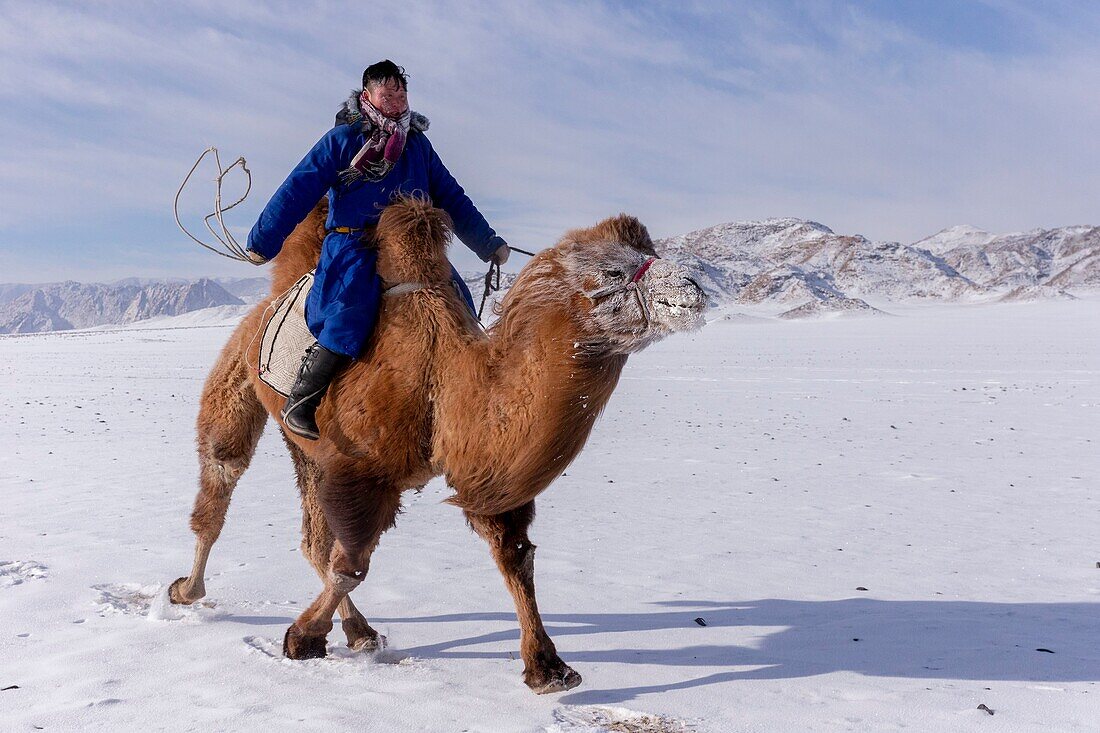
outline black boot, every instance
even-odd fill
[[[287,429],[298,436],[315,441],[319,436],[318,428],[315,421],[315,412],[332,379],[351,359],[346,356],[332,352],[316,342],[306,350],[296,381],[280,414]]]

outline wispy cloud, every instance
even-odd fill
[[[442,157],[499,231],[517,244],[538,247],[552,242],[562,231],[622,210],[636,213],[660,236],[729,220],[789,215],[819,219],[838,230],[909,242],[949,224],[967,222],[998,231],[1093,221],[1100,180],[1100,51],[1093,42],[1100,25],[1094,4],[1009,2],[889,4],[871,2],[707,3],[406,3],[375,0],[354,10],[338,4],[193,3],[131,7],[6,3],[0,9],[0,251],[4,280],[243,271],[191,250],[170,219],[171,196],[196,154],[209,143],[250,160],[256,192],[233,221],[245,231],[275,187],[326,127],[366,63],[393,57],[412,73],[411,101],[434,120],[430,135]],[[197,218],[207,203],[195,190],[188,212]],[[454,254],[461,267],[477,263],[458,246]]]

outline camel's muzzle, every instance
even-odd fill
[[[691,277],[687,269],[667,259],[657,259],[650,266],[644,277],[643,281],[653,324],[672,332],[677,331],[693,330],[702,326],[704,321],[704,313],[707,307],[707,295]]]

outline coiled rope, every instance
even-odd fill
[[[244,156],[240,157],[226,168],[222,167],[217,147],[210,146],[202,152],[180,185],[176,193],[173,206],[173,212],[176,224],[185,235],[201,246],[215,253],[228,258],[244,262],[251,262],[245,251],[228,230],[223,219],[223,214],[243,202],[251,190],[252,178]],[[214,210],[202,219],[206,228],[217,241],[218,245],[208,244],[196,237],[184,227],[180,219],[179,210],[179,200],[188,182],[205,158],[211,153],[217,169]],[[222,206],[222,188],[224,179],[230,172],[239,167],[247,177],[247,186],[241,197],[228,206]],[[216,231],[211,223],[212,219],[216,221],[221,232]]]

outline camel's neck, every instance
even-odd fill
[[[594,349],[582,342],[578,329],[572,326],[564,313],[558,319],[547,318],[529,333],[519,335],[491,349],[490,361],[498,375],[497,386],[502,395],[511,395],[511,400],[528,401],[536,409],[525,413],[525,431],[535,432],[552,417],[568,434],[577,436],[581,445],[586,440],[592,425],[606,404],[617,383],[626,359],[625,355],[609,355]]]
[[[499,513],[528,502],[551,483],[579,453],[616,385],[627,358],[623,355],[602,355],[584,347],[569,312],[547,310],[523,328],[493,333],[489,340],[469,345],[460,374],[443,374],[437,407],[438,416],[436,454],[457,493],[454,502],[475,513]]]

